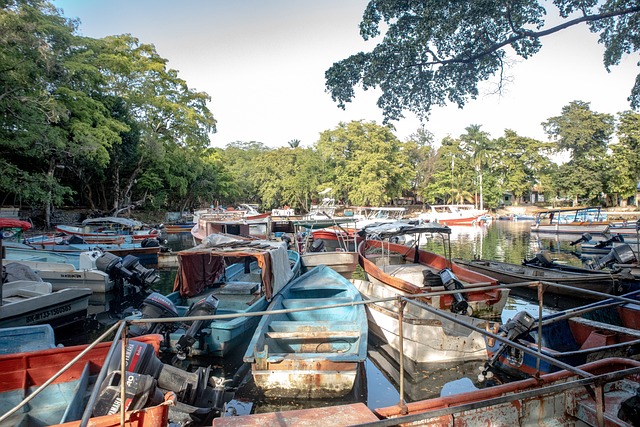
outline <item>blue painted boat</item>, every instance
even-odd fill
[[[204,243],[195,247],[178,253],[179,265],[173,292],[167,296],[168,300],[176,306],[177,314],[181,316],[188,315],[189,308],[209,295],[213,295],[218,301],[216,315],[236,314],[238,317],[214,320],[197,335],[188,355],[205,355],[222,357],[234,348],[249,333],[253,332],[260,318],[256,316],[241,316],[246,314],[264,311],[272,298],[290,281],[300,274],[300,255],[294,251],[288,251],[283,243],[257,240],[241,240],[219,235],[211,235]],[[178,343],[189,327],[188,323],[185,328],[181,328],[171,333],[169,341],[163,350],[184,355],[184,349],[178,348]]]
[[[24,352],[28,352],[56,348],[54,331],[51,325],[46,324],[40,325],[24,326],[16,327],[0,328],[0,354],[11,354]]]
[[[359,368],[366,358],[367,350],[368,328],[366,312],[363,304],[351,305],[362,300],[361,295],[351,282],[330,268],[320,265],[294,280],[275,296],[268,308],[271,313],[264,315],[257,328],[243,358],[245,362],[250,363],[255,384],[268,396],[316,398],[333,398],[347,395],[353,388]],[[334,305],[349,304],[344,306],[300,311],[291,310]]]
[[[581,316],[567,317],[563,311],[546,316],[541,319],[542,329],[539,335],[536,319],[525,312],[519,312],[501,328],[509,339],[536,352],[540,341],[542,354],[571,366],[575,366],[609,357],[628,357],[637,358],[640,354],[640,332],[637,328],[640,308],[638,304],[618,304],[606,311],[602,309]],[[538,370],[537,357],[514,347],[495,341],[488,340],[487,349],[490,359],[488,366],[502,371],[512,376],[521,378],[535,375]],[[539,361],[539,373],[546,374],[562,370],[558,366],[544,360]],[[606,300],[585,306],[571,310],[578,311],[601,306],[612,301]],[[509,337],[509,331],[517,331],[514,337]],[[609,324],[601,321],[605,313]]]

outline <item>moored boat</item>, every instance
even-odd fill
[[[404,368],[411,373],[419,370],[412,365],[450,362],[460,362],[487,359],[485,339],[482,334],[464,326],[459,323],[455,323],[414,304],[405,304],[402,315],[402,353],[408,361]],[[387,285],[358,280],[351,280],[362,295],[364,300],[385,300],[367,304],[367,312],[370,333],[392,351],[396,359],[400,357],[399,312],[397,297],[406,293]],[[460,322],[486,329],[494,328],[489,321],[459,314],[451,314]]]
[[[216,314],[236,314],[238,317],[213,320],[207,328],[207,333],[197,338],[191,350],[191,355],[204,355],[223,356],[235,347],[246,335],[254,330],[259,320],[257,316],[242,316],[266,309],[270,301],[286,284],[300,273],[300,255],[294,251],[287,251],[283,243],[255,240],[240,240],[225,236],[210,235],[203,244],[190,249],[178,252],[179,265],[173,292],[166,297],[175,306],[179,315],[184,315],[191,305],[210,295],[214,296],[218,301]],[[170,342],[165,343],[165,350],[178,353],[177,345],[186,330],[178,330],[171,333]]]
[[[434,307],[461,313],[469,313],[478,318],[494,318],[500,316],[507,300],[509,290],[497,287],[498,283],[496,279],[467,269],[454,263],[448,258],[434,253],[419,249],[420,235],[425,234],[441,236],[447,249],[447,240],[451,231],[449,227],[435,223],[428,223],[416,225],[405,222],[398,222],[366,227],[361,232],[367,237],[358,247],[360,264],[371,282],[390,286],[408,294],[414,294],[444,290],[467,289],[463,294],[433,296],[422,300]],[[410,234],[418,236],[410,247],[389,241],[405,234]],[[474,291],[474,287],[484,289]]]
[[[472,225],[479,224],[482,220],[482,218],[488,211],[476,209],[473,205],[462,205],[450,204],[448,205],[430,205],[427,212],[419,215],[417,218],[425,222],[433,222],[448,226],[455,225]]]
[[[606,214],[601,211],[600,207],[568,207],[566,208],[558,208],[542,209],[535,212],[535,217],[534,221],[531,225],[531,232],[562,234],[581,234],[585,233],[602,234],[606,233],[609,229],[609,222],[606,218]]]
[[[640,286],[640,281],[629,275],[618,272],[609,272],[580,268],[576,268],[570,271],[564,271],[560,268],[513,264],[505,262],[478,259],[470,261],[455,259],[456,264],[485,275],[493,277],[503,284],[543,281],[551,284],[556,283],[606,294],[618,294],[634,290]],[[550,285],[545,288],[545,292],[561,295],[565,295],[583,299],[603,299],[603,297],[591,294],[577,292],[571,289]],[[512,288],[512,293],[519,293],[521,288]]]
[[[273,300],[267,310],[273,312],[263,315],[242,360],[250,364],[255,384],[268,396],[314,398],[342,397],[352,391],[361,365],[366,360],[368,329],[364,305],[355,303],[362,301],[359,291],[345,278],[329,268],[321,265],[304,274],[287,285]],[[334,305],[331,307],[301,311],[295,309]]]

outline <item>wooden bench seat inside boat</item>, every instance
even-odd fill
[[[255,282],[248,282],[232,281],[234,282],[229,282],[219,290],[220,294],[228,295],[232,294],[241,295],[249,295],[254,293],[258,291],[259,284]]]
[[[353,322],[345,321],[272,321],[269,326],[270,331],[266,332],[266,338],[279,339],[345,339],[354,340],[360,337],[360,332],[357,327]]]

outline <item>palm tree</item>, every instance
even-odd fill
[[[483,176],[482,172],[483,168],[488,162],[490,153],[493,147],[488,133],[480,130],[481,125],[474,124],[465,128],[466,134],[460,136],[461,139],[467,146],[469,150],[473,152],[472,156],[476,173],[478,177],[479,193],[479,209],[484,211],[483,198]]]
[[[298,148],[301,142],[301,141],[297,139],[293,139],[289,141],[288,142],[288,146],[289,144],[290,148]]]

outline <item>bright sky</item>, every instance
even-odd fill
[[[303,146],[312,146],[324,130],[333,129],[341,122],[360,120],[382,122],[382,115],[376,104],[376,91],[358,91],[355,99],[344,111],[338,108],[325,91],[324,73],[333,63],[358,52],[373,49],[374,43],[361,40],[358,26],[368,0],[192,0],[178,1],[156,0],[53,0],[67,18],[79,18],[81,34],[95,38],[127,33],[155,46],[158,52],[191,88],[208,93],[213,98],[209,106],[217,122],[217,131],[211,138],[214,146],[222,147],[233,141],[259,141],[271,147],[286,146],[288,141],[298,138]],[[506,128],[514,130],[523,136],[547,140],[540,123],[561,113],[562,107],[575,100],[590,102],[593,112],[614,114],[630,109],[627,99],[639,70],[637,54],[623,59],[622,63],[607,73],[602,63],[602,47],[584,25],[544,38],[542,51],[529,60],[521,60],[508,71],[510,81],[501,95],[493,94],[488,84],[484,94],[461,110],[454,106],[435,108],[425,126],[439,140],[448,135],[459,137],[470,124],[478,124],[494,138],[501,136]],[[408,113],[406,119],[394,123],[397,137],[404,140],[420,126],[420,122]]]

